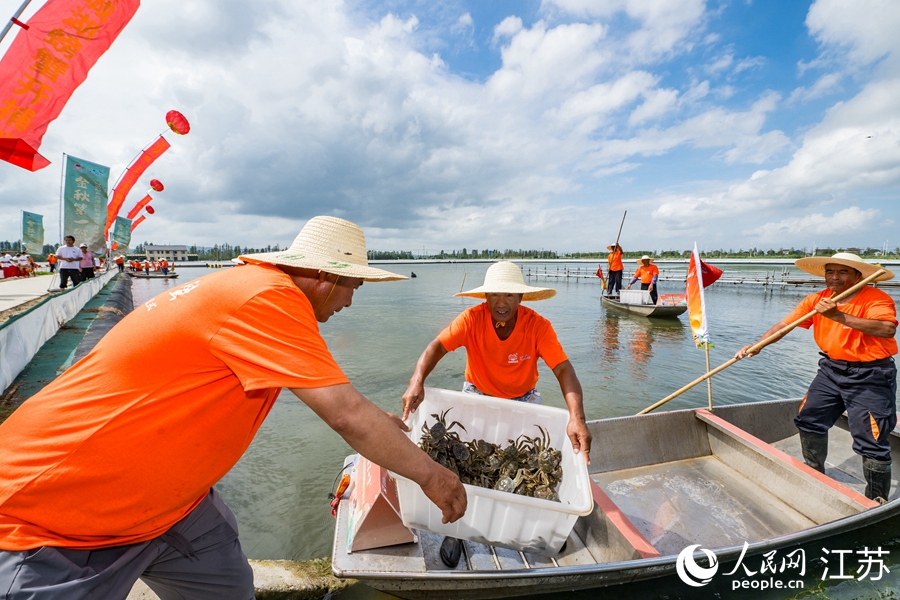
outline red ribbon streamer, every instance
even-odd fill
[[[47,167],[51,162],[39,154],[43,137],[50,123],[57,118],[74,91],[86,78],[89,71],[115,40],[134,15],[140,4],[140,0],[118,0],[114,2],[86,2],[82,0],[48,0],[25,24],[13,18],[14,23],[22,27],[0,62],[0,159],[31,171]]]

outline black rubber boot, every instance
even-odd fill
[[[457,566],[461,557],[463,544],[462,540],[447,536],[442,542],[440,549],[440,557],[443,563],[448,567],[452,569]]]
[[[863,470],[866,484],[865,496],[882,504],[887,502],[891,486],[891,461],[881,461],[873,459],[867,457],[863,457]]]
[[[824,474],[825,472],[825,463],[828,451],[828,434],[817,434],[799,431],[803,458],[808,466]]]

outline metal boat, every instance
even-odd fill
[[[170,279],[178,278],[179,274],[177,273],[170,273],[166,275],[159,272],[155,272],[149,274],[141,272],[134,272],[126,271],[127,275],[134,278],[145,278],[149,279],[164,278],[172,278]]]
[[[764,553],[790,550],[845,534],[881,531],[887,520],[900,514],[896,479],[888,502],[882,505],[866,498],[860,457],[854,454],[845,416],[831,430],[825,475],[813,470],[802,461],[798,432],[793,424],[801,399],[791,399],[632,416],[588,422],[594,440],[589,468],[595,509],[589,516],[579,517],[560,554],[549,558],[466,541],[460,564],[454,569],[445,568],[438,555],[442,536],[418,530],[418,542],[348,553],[346,544],[349,504],[346,498],[339,503],[331,564],[335,576],[358,579],[372,587],[405,598],[495,598],[606,587],[674,575],[680,552],[696,544],[715,553],[720,567],[755,558],[757,569]],[[895,461],[900,459],[900,436],[895,430],[890,437]],[[693,557],[699,565],[708,557],[695,547]]]
[[[687,304],[673,305],[649,304],[643,304],[625,303],[605,296],[601,296],[601,304],[606,307],[620,310],[639,315],[652,318],[675,318],[687,311]]]

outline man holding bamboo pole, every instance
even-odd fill
[[[807,296],[790,314],[764,334],[761,340],[777,332],[796,319],[813,310],[819,313],[798,325],[805,328],[813,327],[815,341],[821,349],[818,372],[801,404],[795,423],[799,431],[804,460],[811,467],[824,473],[828,446],[828,431],[846,410],[854,452],[862,456],[867,498],[887,501],[891,484],[891,448],[889,437],[897,422],[896,407],[896,367],[892,357],[899,352],[895,337],[897,322],[895,302],[883,291],[867,286],[837,302],[833,298],[879,270],[878,266],[866,263],[854,254],[839,253],[831,257],[811,257],[798,260],[795,265],[809,273],[824,277],[827,289]],[[752,354],[746,345],[734,356],[741,359]],[[886,271],[874,281],[890,280],[894,273]]]

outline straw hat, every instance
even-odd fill
[[[641,264],[643,260],[648,260],[653,263],[655,259],[647,255],[643,255],[641,258],[636,260],[636,264]]]
[[[607,246],[607,250],[613,251],[617,249],[617,248],[621,250],[621,246],[617,243],[612,245]]]
[[[858,256],[850,253],[841,252],[836,254],[831,257],[810,257],[799,259],[795,262],[797,267],[811,274],[823,277],[825,277],[825,264],[838,264],[852,268],[862,273],[863,278],[870,276],[883,267],[865,262]],[[894,274],[889,270],[885,269],[886,273],[878,277],[875,281],[885,281],[893,278]]]
[[[522,301],[535,301],[547,299],[556,295],[556,289],[534,287],[526,285],[520,268],[512,262],[504,261],[493,264],[487,271],[483,285],[468,291],[458,293],[454,296],[463,296],[484,299],[486,293],[504,293],[523,294]]]
[[[310,269],[343,276],[362,279],[366,281],[388,281],[409,279],[404,276],[368,266],[366,245],[363,231],[358,225],[343,219],[327,216],[318,216],[309,220],[289,248],[282,251],[242,255],[238,258],[249,263],[265,263]]]

